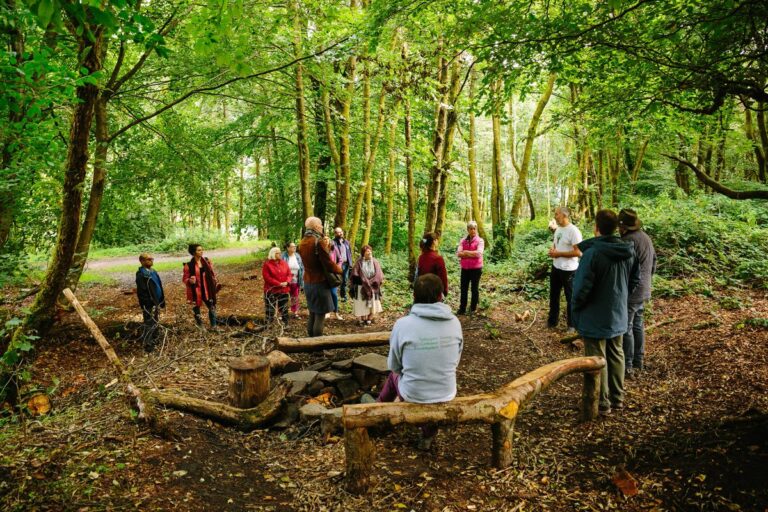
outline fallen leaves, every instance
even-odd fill
[[[636,496],[638,493],[637,481],[626,469],[622,468],[610,479],[624,496],[629,497]]]

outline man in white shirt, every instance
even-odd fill
[[[555,328],[558,324],[560,313],[560,291],[564,290],[567,306],[566,316],[568,331],[573,331],[573,326],[571,314],[571,304],[572,282],[573,276],[578,267],[581,253],[577,246],[582,240],[582,235],[578,228],[570,222],[570,210],[566,207],[560,207],[555,210],[554,214],[557,227],[555,231],[553,245],[548,252],[549,257],[554,258],[550,276],[550,304],[548,320],[548,328]]]

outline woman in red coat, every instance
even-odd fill
[[[212,263],[208,258],[203,257],[203,247],[199,244],[189,244],[188,251],[193,258],[183,265],[183,282],[186,286],[186,294],[187,300],[193,307],[195,321],[198,327],[202,327],[201,307],[203,303],[207,306],[209,319],[212,329],[216,328],[217,324],[216,311],[216,295],[220,288],[216,278]]]
[[[439,242],[437,236],[433,233],[425,233],[420,242],[420,247],[422,252],[418,259],[417,270],[417,277],[427,274],[435,274],[441,279],[444,289],[443,295],[447,295],[448,291],[448,285],[447,272],[444,260],[437,250]],[[444,300],[442,295],[439,300]]]
[[[262,266],[262,274],[264,281],[264,296],[266,317],[266,321],[269,323],[273,321],[277,309],[279,309],[282,321],[286,326],[288,322],[288,306],[290,285],[292,278],[291,270],[288,265],[282,258],[280,248],[274,247],[269,251],[268,258]]]

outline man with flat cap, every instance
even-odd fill
[[[625,359],[625,377],[631,379],[638,375],[644,368],[645,338],[643,315],[645,304],[651,297],[652,276],[656,270],[656,253],[651,239],[642,229],[642,224],[636,212],[628,207],[619,211],[619,230],[623,241],[633,241],[636,255],[639,261],[640,282],[628,298],[628,322],[627,331],[623,338],[623,348]]]

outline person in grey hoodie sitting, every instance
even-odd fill
[[[426,274],[419,277],[414,284],[414,303],[408,316],[401,318],[395,323],[390,336],[390,346],[387,365],[391,371],[378,398],[377,402],[391,402],[397,399],[407,402],[428,404],[451,401],[456,395],[456,372],[463,346],[462,326],[447,304],[440,301],[443,291],[443,284],[439,277],[433,274]],[[438,429],[432,425],[424,425],[418,448],[428,450]]]
[[[639,266],[633,242],[624,242],[615,234],[619,223],[616,213],[610,210],[599,210],[595,217],[595,237],[579,243],[578,247],[583,255],[574,277],[571,303],[574,326],[583,339],[586,356],[599,356],[606,359],[606,365],[601,371],[601,385],[599,411],[600,415],[609,415],[612,409],[623,409],[625,364],[622,343],[622,338],[627,329],[628,315],[628,298],[640,281]]]

